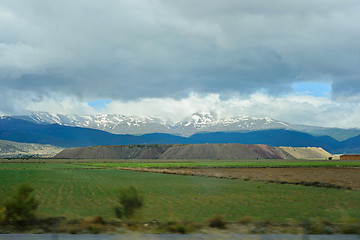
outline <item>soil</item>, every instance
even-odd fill
[[[78,158],[85,159],[309,159],[327,159],[333,156],[321,148],[307,147],[308,148],[300,147],[271,147],[267,145],[263,145],[259,144],[255,145],[246,145],[235,143],[228,143],[226,144],[187,144],[163,145],[159,144],[149,145],[128,145],[100,146],[72,148],[65,149],[55,156],[55,158],[78,159]]]
[[[340,188],[350,188],[356,190],[360,190],[360,168],[308,168],[302,167],[300,168],[188,168],[162,169],[140,168],[121,168],[125,169],[137,171],[155,172],[169,174],[187,175],[198,176],[224,178],[235,179],[267,181],[268,182],[297,184],[309,186]]]
[[[250,148],[246,145],[233,143],[226,144],[192,144],[176,146],[170,148],[166,151],[159,157],[162,159],[264,159],[264,157]]]

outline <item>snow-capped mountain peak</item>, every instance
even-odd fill
[[[211,132],[220,131],[258,130],[280,128],[287,128],[290,126],[283,122],[277,121],[267,117],[263,118],[246,116],[228,117],[221,118],[217,113],[207,112],[203,112],[195,113],[179,122],[173,123],[160,118],[149,116],[127,116],[118,114],[88,115],[67,115],[44,112],[33,112],[27,116],[17,116],[20,118],[42,124],[55,124],[90,128],[102,130],[117,134],[142,134],[158,132],[188,136],[201,131]]]

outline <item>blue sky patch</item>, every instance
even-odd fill
[[[92,107],[97,110],[100,110],[106,108],[106,105],[112,102],[112,100],[106,99],[99,99],[92,101],[88,102],[88,105]]]
[[[330,83],[318,82],[298,82],[293,84],[292,85],[292,86],[295,92],[298,93],[315,96],[316,97],[329,97],[332,89]]]

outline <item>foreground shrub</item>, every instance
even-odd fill
[[[225,228],[225,223],[223,217],[219,215],[214,216],[213,218],[209,219],[209,226],[214,228],[218,228],[222,229]]]
[[[138,192],[136,188],[132,186],[131,186],[127,188],[121,188],[119,192],[119,196],[118,199],[119,206],[115,207],[115,215],[119,218],[129,218],[133,216],[135,212],[135,210],[141,208],[143,205],[143,197]]]
[[[168,226],[168,231],[169,231],[173,233],[178,233],[185,234],[187,232],[186,228],[183,224],[179,223],[169,223]]]
[[[33,190],[30,186],[26,185],[20,185],[17,190],[10,199],[6,201],[1,211],[1,220],[3,223],[24,225],[29,223],[35,219],[35,212],[38,206],[38,202],[32,195]]]
[[[345,223],[340,226],[340,232],[344,234],[360,234],[360,224],[352,223]]]

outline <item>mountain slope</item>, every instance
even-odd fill
[[[339,147],[346,147],[336,140],[328,136],[318,137],[303,133],[281,129],[271,130],[263,130],[241,133],[243,132],[229,132],[199,133],[186,138],[184,137],[160,133],[147,134],[139,136],[129,135],[124,134],[118,135],[98,130],[85,128],[63,126],[55,124],[38,124],[18,119],[7,117],[0,118],[0,139],[20,142],[49,144],[64,147],[73,147],[103,145],[120,145],[143,144],[174,144],[178,143],[182,144],[217,143],[265,144],[271,146],[316,147],[321,147],[328,151],[332,152],[335,150],[339,151]],[[359,144],[355,141],[351,146],[355,149]]]
[[[281,129],[277,129],[275,130],[262,130],[243,133],[235,132],[226,133],[222,132],[210,133],[202,133],[196,134],[190,137],[190,143],[205,143],[209,142],[214,143],[231,143],[254,144],[265,144],[271,146],[282,146],[305,147],[321,147],[329,151],[333,151],[339,143],[339,141],[327,136],[316,137],[309,134]]]
[[[66,126],[81,127],[101,130],[116,134],[126,134],[139,135],[151,133],[164,133],[188,137],[194,134],[202,132],[232,132],[239,131],[244,132],[248,131],[274,129],[282,129],[293,130],[306,133],[317,136],[321,136],[328,135],[340,141],[359,135],[360,135],[360,129],[351,129],[329,128],[291,124],[265,117],[261,118],[245,116],[231,117],[222,117],[214,113],[195,113],[179,122],[173,122],[154,117],[144,116],[126,116],[117,114],[97,115],[70,115],[56,114],[44,112],[33,112],[25,116],[16,116],[16,118],[42,124],[57,124]]]
[[[109,133],[104,131],[86,128],[62,126],[57,124],[38,124],[19,119],[8,117],[0,118],[0,139],[19,142],[49,144],[57,146],[66,147],[95,146],[93,145],[118,145],[141,144],[148,144],[155,143],[159,144],[172,143],[184,143],[186,138],[165,134],[148,134],[140,136],[137,136],[125,134],[118,135]]]
[[[217,114],[203,113],[196,113],[180,122],[169,122],[156,117],[134,116],[127,116],[115,114],[101,115],[69,115],[55,114],[44,112],[33,112],[29,115],[25,116],[16,116],[16,118],[42,124],[57,124],[67,126],[83,127],[101,130],[116,134],[131,134],[135,135],[151,133],[166,133],[178,135],[187,136],[200,132],[236,131],[247,131],[252,130],[288,128],[288,124],[268,118],[243,117],[223,118],[218,118]]]
[[[339,149],[342,150],[343,153],[360,153],[360,135],[359,135],[352,138],[350,138],[344,141],[339,144]]]
[[[143,134],[157,132],[165,133],[169,132],[170,126],[164,121],[158,118],[141,116],[130,116],[130,117],[118,114],[96,115],[71,115],[55,114],[44,112],[33,112],[29,115],[23,116],[16,116],[16,118],[41,124],[57,124],[66,126],[81,127],[94,129],[101,130],[116,134]]]

